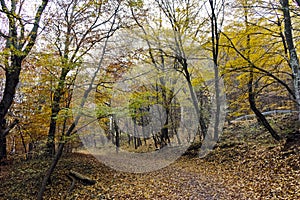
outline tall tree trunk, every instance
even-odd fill
[[[183,72],[189,88],[189,90],[191,97],[193,105],[194,108],[199,122],[201,133],[202,131],[203,138],[205,138],[207,133],[207,126],[205,120],[203,116],[203,114],[200,109],[198,103],[197,97],[194,91],[192,84],[190,73],[188,70],[188,66],[187,61],[185,58],[183,59],[178,60],[181,64],[183,68]]]
[[[115,134],[116,132],[115,139],[116,150],[117,154],[119,152],[120,144],[120,130],[118,126],[116,121],[116,117],[114,115],[113,119],[114,127]]]
[[[22,60],[25,58],[22,56],[12,56],[11,59],[12,64],[10,68],[6,69],[6,74],[5,72],[6,77],[5,88],[3,95],[3,97],[0,103],[0,160],[5,159],[7,155],[6,142],[6,137],[9,133],[10,129],[6,129],[9,127],[5,118],[6,115],[13,102],[13,101],[16,91],[17,86],[19,82],[19,78],[21,70],[21,66]]]
[[[294,43],[292,30],[293,30],[290,13],[290,9],[289,2],[288,0],[280,0],[284,17],[284,27],[285,31],[284,31],[289,53],[289,62],[293,72],[293,82],[295,94],[295,99],[298,112],[298,121],[300,121],[300,68],[299,61]],[[299,127],[296,128],[300,128],[300,125]]]
[[[219,76],[218,58],[219,56],[219,42],[220,34],[218,28],[219,30],[218,19],[216,13],[216,9],[215,5],[216,3],[212,0],[209,1],[212,13],[210,18],[211,22],[212,49],[213,56],[214,70],[214,86],[215,92],[216,110],[214,114],[215,116],[213,137],[215,141],[217,141],[219,136],[220,113],[221,106],[220,95]]]
[[[54,92],[53,98],[52,100],[51,117],[49,127],[47,142],[47,155],[54,155],[55,153],[55,136],[57,124],[57,117],[61,108],[60,106],[61,100],[64,94],[64,90],[66,77],[68,72],[69,72],[69,69],[65,68],[63,68],[60,76],[59,82]]]

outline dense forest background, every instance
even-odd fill
[[[33,159],[47,159],[52,162],[43,168],[45,172],[40,176],[38,199],[42,198],[53,173],[62,155],[76,151],[82,147],[97,149],[109,144],[117,154],[121,149],[133,152],[155,152],[168,147],[185,146],[179,155],[187,151],[198,156],[199,149],[213,149],[219,140],[231,141],[248,132],[260,139],[252,127],[256,127],[269,136],[269,144],[295,143],[299,141],[300,115],[300,67],[298,55],[299,35],[300,1],[278,0],[274,1],[234,0],[173,0],[42,0],[38,1],[26,0],[0,0],[0,78],[0,160],[2,166],[11,165],[15,162],[24,163]],[[247,126],[242,132],[239,123],[255,120],[255,125]],[[69,175],[70,179],[76,177],[76,173]],[[226,130],[223,136],[223,129],[224,124]]]

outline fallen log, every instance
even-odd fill
[[[70,170],[68,175],[71,177],[75,178],[77,180],[81,181],[83,184],[88,185],[94,185],[96,182],[96,180],[94,180],[82,174],[81,174],[78,172],[71,170]]]

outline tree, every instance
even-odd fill
[[[276,132],[271,126],[265,117],[256,106],[255,94],[253,90],[254,72],[253,73],[254,69],[252,63],[248,63],[249,72],[248,87],[248,98],[250,106],[250,107],[255,114],[260,123],[262,123],[264,126],[276,140],[279,140],[280,138],[278,134]],[[245,25],[247,34],[246,39],[247,39],[246,44],[246,58],[249,60],[251,60],[251,49],[250,45],[251,39],[250,34],[248,34],[248,24],[249,26],[248,17],[248,11],[246,7],[244,9]],[[246,0],[245,5],[248,5],[248,3]]]
[[[1,17],[5,18],[7,22],[5,25],[5,30],[0,30],[0,34],[1,38],[5,40],[5,45],[2,57],[4,61],[1,66],[5,73],[5,86],[2,98],[0,102],[0,160],[6,157],[6,137],[11,129],[19,122],[16,120],[9,124],[6,119],[7,114],[14,100],[14,96],[16,92],[17,84],[18,86],[23,61],[32,49],[36,41],[38,34],[38,30],[40,26],[40,21],[43,13],[48,3],[48,0],[42,0],[39,6],[35,11],[35,15],[31,18],[27,19],[24,14],[24,6],[25,1],[17,1],[13,0],[9,1],[2,0],[0,1],[1,5]],[[30,26],[32,28],[29,30]],[[9,6],[6,4],[9,3]]]
[[[294,42],[293,32],[292,34],[293,28],[291,18],[289,1],[287,0],[280,0],[280,3],[282,7],[282,10],[284,18],[284,30],[285,40],[287,47],[289,54],[288,62],[292,70],[293,78],[293,83],[295,96],[295,100],[298,112],[298,121],[300,121],[300,68],[299,59],[296,50]],[[298,5],[299,7],[299,1],[297,1]]]
[[[222,28],[224,17],[224,12],[225,2],[224,0],[220,1],[209,0],[210,11],[209,20],[210,18],[211,36],[211,44],[212,58],[214,65],[213,64],[214,72],[214,83],[215,93],[216,109],[214,113],[215,116],[214,121],[214,130],[213,137],[215,141],[217,141],[219,136],[219,128],[221,119],[220,118],[221,104],[221,100],[222,92],[220,88],[219,56],[221,28]]]
[[[63,96],[67,93],[67,86],[72,84],[76,77],[76,72],[69,82],[66,77],[71,73],[81,68],[83,60],[87,58],[91,50],[100,42],[106,39],[107,35],[107,31],[104,26],[110,22],[115,13],[110,13],[111,8],[115,2],[95,1],[91,0],[87,1],[80,0],[76,0],[68,2],[56,1],[56,12],[53,12],[52,18],[54,26],[49,28],[49,32],[54,35],[54,39],[47,38],[54,43],[54,50],[57,54],[60,61],[61,72],[57,78],[56,85],[53,93],[51,109],[51,118],[49,128],[47,146],[47,153],[50,155],[54,155],[55,151],[55,138],[59,113],[62,109]],[[111,36],[116,29],[114,26],[114,30],[110,32]]]
[[[107,31],[105,31],[104,35],[101,41],[103,42],[102,51],[99,56],[98,64],[94,67],[95,71],[92,73],[90,81],[87,84],[82,95],[79,100],[78,108],[73,108],[79,110],[75,115],[72,121],[66,130],[66,132],[63,137],[59,144],[58,149],[54,156],[54,157],[50,166],[47,170],[41,184],[41,187],[37,196],[37,199],[40,200],[42,199],[47,184],[58,162],[62,155],[64,147],[67,141],[65,139],[76,133],[80,128],[75,129],[78,124],[83,116],[84,112],[83,111],[86,105],[88,97],[92,91],[94,91],[97,80],[97,77],[102,66],[103,65],[104,57],[107,52],[108,41],[119,27],[118,14],[120,8],[121,2],[117,1],[112,10],[112,12],[108,19],[104,21],[109,23],[109,27]],[[87,126],[90,124],[86,124],[83,126]]]
[[[225,39],[229,41],[229,45],[222,44],[226,48],[230,47],[237,55],[229,55],[231,61],[226,64],[232,77],[233,72],[237,72],[240,73],[236,80],[241,86],[243,83],[247,96],[243,95],[241,98],[247,97],[251,110],[254,112],[258,120],[271,134],[276,140],[280,139],[279,135],[276,132],[270,125],[262,113],[260,109],[269,109],[271,106],[262,103],[267,101],[267,97],[272,93],[279,91],[281,91],[280,97],[282,94],[288,100],[289,96],[293,98],[295,97],[294,91],[290,87],[289,83],[290,77],[287,66],[284,65],[284,61],[286,54],[285,48],[282,49],[281,40],[284,40],[282,36],[280,19],[270,4],[262,6],[265,10],[269,5],[269,10],[275,15],[266,17],[261,17],[263,12],[260,10],[260,5],[247,1],[237,2],[243,9],[244,22],[245,23],[237,22],[231,27],[229,32],[223,32]],[[272,107],[279,106],[281,102],[274,102]],[[228,49],[224,51],[231,52]]]
[[[205,136],[207,132],[207,116],[203,115],[203,110],[199,106],[197,96],[194,90],[193,79],[200,78],[201,77],[194,77],[194,74],[197,64],[201,65],[201,60],[204,56],[199,54],[204,52],[200,50],[202,45],[196,41],[194,37],[198,29],[196,29],[200,11],[198,10],[199,2],[197,1],[190,1],[180,0],[176,1],[160,0],[155,0],[155,4],[159,12],[159,16],[149,16],[150,23],[144,24],[136,19],[134,11],[132,10],[133,17],[142,32],[141,38],[147,47],[144,51],[149,51],[147,56],[149,60],[144,62],[151,63],[159,71],[163,72],[172,69],[182,76],[187,84],[189,93],[196,113],[199,120],[199,124],[202,135]],[[163,87],[165,79],[161,78],[160,83]],[[162,94],[163,98],[168,96],[166,94]],[[168,98],[165,98],[164,102],[168,102]],[[171,105],[163,105],[167,108]]]

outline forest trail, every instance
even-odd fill
[[[283,163],[283,159],[278,161],[274,159],[277,155],[278,149],[275,148],[264,153],[253,152],[246,157],[242,157],[234,160],[229,158],[235,154],[235,158],[248,154],[237,147],[235,152],[231,149],[227,152],[222,151],[218,153],[211,155],[204,159],[183,156],[169,166],[156,171],[145,173],[129,173],[116,171],[106,166],[90,155],[85,152],[85,154],[78,153],[66,154],[58,164],[57,169],[53,175],[51,187],[48,187],[45,193],[45,199],[147,199],[260,199],[264,198],[275,199],[281,198],[290,199],[299,199],[300,195],[298,191],[300,191],[299,155],[290,155]],[[2,166],[0,179],[2,191],[0,195],[0,199],[35,199],[37,194],[41,178],[45,168],[49,162],[45,160],[33,160],[12,166]],[[71,193],[67,193],[71,183],[66,176],[69,170],[77,171],[97,181],[95,185],[87,186],[77,182],[74,189]]]
[[[245,132],[243,127],[236,125],[224,131],[224,137],[205,158],[189,155],[182,156],[168,166],[159,170],[145,173],[132,173],[117,171],[105,165],[85,150],[80,152],[64,154],[57,166],[51,179],[51,184],[46,188],[44,199],[73,199],[82,200],[119,199],[226,199],[300,199],[300,141],[291,143],[281,142],[275,142],[263,128]],[[39,157],[28,161],[15,161],[9,165],[0,166],[0,199],[36,199],[37,194],[44,174],[51,160]],[[84,185],[80,182],[76,182],[74,189],[68,194],[71,183],[67,176],[70,170],[78,172],[97,181],[95,185]]]
[[[104,190],[107,198],[118,199],[176,199],[220,199],[220,197],[228,195],[228,189],[223,185],[218,176],[218,175],[222,170],[216,168],[215,164],[195,158],[181,157],[169,166],[156,171],[144,173],[134,173],[120,172],[112,170],[111,180],[108,175],[106,180],[110,180],[109,183],[103,184],[103,179],[98,180],[101,186]],[[76,152],[80,155],[81,154],[94,160],[88,150],[83,149]],[[95,173],[97,177],[102,175],[95,172],[91,176]]]

